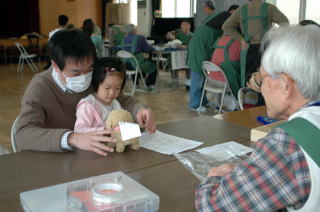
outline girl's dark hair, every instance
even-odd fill
[[[126,72],[125,67],[121,59],[116,57],[104,57],[99,59],[95,62],[94,67],[91,84],[94,91],[97,92],[100,84],[104,81],[108,74],[109,75],[117,75],[122,77],[123,78],[123,82],[121,87],[121,91],[124,88],[126,80]]]
[[[96,56],[96,50],[94,45],[89,36],[83,32],[79,30],[61,30],[57,32],[49,39],[48,46],[49,55],[50,59],[54,61],[62,71],[64,69],[66,60],[73,60],[76,62],[82,61],[87,58],[91,58],[94,60]]]

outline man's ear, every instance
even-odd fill
[[[281,77],[282,81],[281,84],[282,82],[282,87],[283,91],[286,96],[286,98],[290,98],[293,94],[295,89],[296,89],[295,81],[289,76],[286,74],[282,74]]]
[[[51,61],[52,65],[55,71],[59,73],[60,71],[60,70],[57,64],[52,60]]]

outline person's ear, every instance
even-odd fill
[[[281,87],[283,91],[284,95],[285,93],[286,98],[290,98],[294,93],[295,87],[296,89],[295,82],[292,78],[285,74],[282,74],[281,77],[282,81],[281,79]]]
[[[57,64],[52,60],[51,61],[52,65],[55,71],[59,73],[60,71],[60,70]]]

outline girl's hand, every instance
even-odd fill
[[[155,121],[154,118],[153,114],[151,110],[147,108],[140,108],[137,113],[136,118],[140,127],[145,128],[146,131],[152,134],[155,133],[156,129]]]

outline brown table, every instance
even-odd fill
[[[230,112],[217,115],[213,116],[218,119],[219,119],[235,124],[246,127],[251,129],[260,126],[264,125],[255,119],[258,115],[266,116],[266,106],[259,106],[261,107],[256,107],[244,110],[234,112]]]
[[[179,162],[172,156],[164,155],[144,149],[137,151],[128,151],[121,154],[113,153],[106,157],[102,157],[90,152],[78,151],[67,153],[23,152],[0,156],[0,211],[21,211],[19,195],[20,192],[47,186],[103,174],[116,171],[121,171],[130,175],[160,196],[160,211],[190,211],[194,210],[193,202],[194,188],[199,183],[197,179],[187,172]],[[159,125],[158,129],[163,132],[186,138],[205,142],[200,148],[232,140],[240,142],[246,142],[249,138],[249,129],[209,117],[197,117],[181,121]]]
[[[6,61],[7,59],[7,48],[12,47],[16,47],[15,42],[19,42],[22,46],[26,47],[30,44],[29,43],[28,39],[12,38],[7,38],[5,39],[0,39],[0,46],[3,46],[4,50],[5,58]],[[48,38],[39,38],[39,52],[42,53],[43,51],[43,50],[47,44],[48,40]]]

